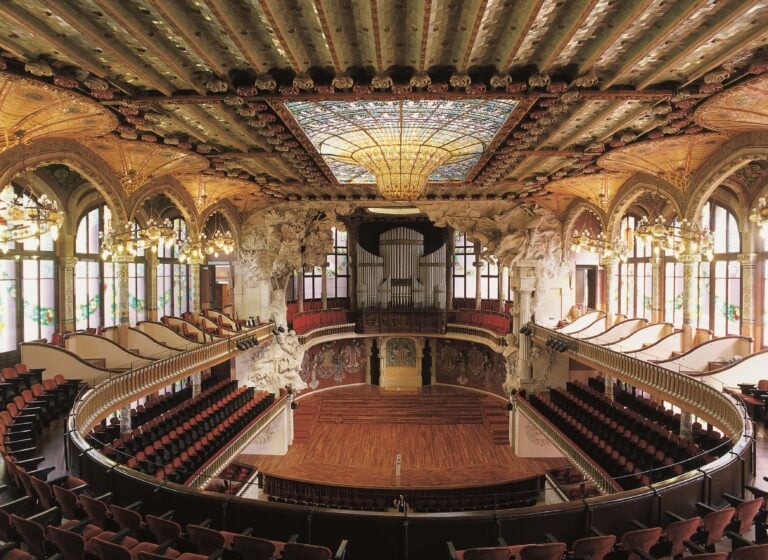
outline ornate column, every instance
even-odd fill
[[[482,260],[480,258],[480,252],[481,248],[480,244],[476,242],[474,248],[474,256],[475,260],[473,264],[475,268],[475,291],[476,291],[474,308],[479,311],[482,307],[482,299],[481,294],[482,280],[481,276],[483,264]]]
[[[679,254],[678,259],[683,265],[683,352],[692,348],[694,335],[695,325],[697,318],[697,287],[696,283],[697,275],[697,268],[700,261],[700,255]]]
[[[297,273],[296,285],[297,293],[297,312],[302,313],[304,310],[304,267],[300,267]]]
[[[324,311],[328,308],[327,303],[327,281],[328,283],[327,274],[328,264],[326,261],[321,268],[322,279],[321,284],[321,306]]]
[[[120,428],[120,435],[132,432],[131,419],[131,408],[129,404],[125,406],[120,408],[118,412],[119,416]]]
[[[200,296],[201,298],[200,279],[200,266],[202,264],[198,261],[193,261],[190,265],[190,284],[191,308],[194,317],[197,318],[200,313],[201,309]]]
[[[681,438],[692,438],[692,414],[688,411],[682,410],[681,412],[679,434]]]
[[[757,259],[757,253],[745,253],[739,255],[738,259],[741,265],[741,288],[742,296],[741,319],[741,335],[755,339],[756,335],[755,328],[755,271]],[[760,347],[760,343],[756,343],[756,348]]]
[[[499,300],[498,311],[503,313],[505,309],[505,295],[506,293],[504,284],[508,276],[507,267],[499,267],[498,272],[499,272],[498,285],[498,302]]]
[[[201,391],[201,371],[196,373],[192,374],[191,379],[192,377],[192,394],[193,398],[199,395]]]
[[[145,279],[146,285],[146,298],[147,320],[157,322],[159,319],[157,305],[157,269],[158,259],[157,254],[149,250],[145,251],[146,259]]]
[[[651,313],[651,322],[656,323],[664,320],[664,304],[662,296],[663,259],[656,249],[654,248],[651,258],[652,276]]]
[[[454,308],[453,296],[454,292],[453,273],[454,251],[454,232],[453,228],[447,227],[445,228],[446,260],[446,311],[450,311]]]
[[[113,260],[118,281],[117,292],[117,309],[118,321],[117,330],[118,338],[116,342],[123,347],[127,347],[128,329],[130,325],[129,312],[129,263],[133,262],[133,255],[114,255]]]
[[[77,258],[73,256],[64,256],[59,258],[59,278],[61,279],[60,286],[60,297],[59,301],[63,302],[59,312],[59,329],[63,332],[70,332],[75,330],[76,326],[75,305],[74,300],[75,286],[75,270]]]
[[[613,324],[618,310],[618,277],[615,272],[617,261],[615,257],[602,258],[601,263],[604,269],[606,278],[605,285],[605,301],[606,325],[609,329]]]
[[[614,401],[614,379],[612,376],[604,374],[605,384],[604,393],[609,400]]]
[[[356,301],[357,280],[356,261],[356,250],[358,239],[358,226],[357,222],[351,222],[347,224],[347,243],[349,282],[347,291],[350,302],[349,309],[356,309],[360,303]]]
[[[530,321],[533,315],[532,296],[535,286],[535,263],[515,267],[511,280],[515,289],[516,300],[515,305],[518,317],[518,321],[514,328],[516,332]],[[518,336],[518,349],[516,370],[522,388],[533,388],[533,372],[530,366],[530,338],[526,336]]]

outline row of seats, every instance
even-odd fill
[[[510,319],[509,315],[500,313],[479,310],[459,309],[456,313],[456,322],[469,324],[490,330],[499,334],[505,334],[509,331],[510,323]]]
[[[328,309],[350,309],[350,298],[327,298],[325,307]],[[305,299],[303,303],[303,312],[318,310],[322,309],[323,305],[323,301],[320,299]],[[286,306],[286,318],[288,324],[293,324],[294,317],[299,313],[297,302],[289,302]]]
[[[625,428],[642,435],[642,439],[667,455],[673,458],[674,462],[680,462],[702,454],[703,450],[690,439],[681,437],[664,426],[608,398],[604,393],[598,392],[578,382],[567,382],[567,394],[556,390],[556,394],[551,395],[556,402],[562,397],[570,400],[579,399],[586,407],[588,411],[590,408],[614,419]]]
[[[551,469],[546,473],[549,479],[561,492],[568,500],[578,500],[598,496],[600,493],[596,486],[591,482],[577,469],[572,466],[562,467],[562,468]]]
[[[693,553],[690,558],[698,560],[726,560],[728,553],[715,551],[715,547],[727,535],[731,541],[731,560],[765,560],[768,556],[768,543],[748,541],[743,535],[755,526],[757,534],[765,534],[766,497],[744,500],[725,494],[724,498],[733,504],[719,510],[702,504],[697,504],[703,516],[683,518],[669,511],[665,512],[666,526],[648,527],[635,520],[630,520],[630,529],[622,534],[620,539],[613,535],[604,534],[596,528],[591,528],[589,536],[575,540],[569,548],[550,533],[544,535],[544,542],[509,546],[501,537],[495,546],[469,548],[457,550],[451,541],[447,542],[449,560],[552,560],[577,559],[602,560],[606,558],[628,560],[653,560],[670,557],[678,560],[686,553]]]
[[[341,309],[328,309],[324,310],[317,310],[299,313],[294,316],[292,326],[297,334],[302,334],[321,327],[344,324],[349,322],[348,311]]]

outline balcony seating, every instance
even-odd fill
[[[345,310],[350,308],[350,302],[349,298],[328,298],[326,302],[326,309],[340,309]],[[286,312],[287,322],[290,326],[294,324],[294,318],[298,313],[298,302],[289,302],[286,307]],[[303,306],[304,312],[316,311],[322,309],[322,300],[318,299],[319,300],[305,300]],[[257,326],[262,323],[258,317],[256,324],[251,326]]]
[[[489,330],[499,334],[505,334],[509,332],[511,318],[508,314],[490,311],[463,309],[459,309],[456,313],[455,321],[459,323],[468,324]]]
[[[315,329],[328,326],[344,324],[349,322],[348,312],[343,309],[328,309],[324,310],[315,310],[306,312],[298,313],[294,316],[292,326],[297,334],[304,334]]]

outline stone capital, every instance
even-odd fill
[[[64,257],[59,257],[59,265],[63,268],[75,268],[79,258],[72,256],[66,256]]]
[[[754,267],[756,264],[758,255],[755,253],[742,253],[737,256],[737,258],[742,267]]]
[[[684,264],[697,264],[701,262],[701,255],[695,254],[680,254],[676,257],[678,261]]]

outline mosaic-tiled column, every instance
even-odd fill
[[[651,306],[651,322],[656,323],[664,320],[664,307],[662,297],[662,282],[663,260],[660,254],[656,254],[656,249],[651,257],[652,281]]]
[[[683,292],[682,296],[683,312],[683,350],[686,351],[692,348],[695,327],[697,319],[697,270],[700,260],[700,255],[692,255],[680,254],[677,259],[683,264]]]
[[[61,279],[61,300],[63,303],[59,311],[60,331],[65,332],[69,332],[74,331],[76,327],[75,306],[74,298],[75,290],[75,271],[77,260],[74,256],[59,257],[59,276]]]
[[[123,347],[127,347],[128,329],[130,327],[129,306],[130,299],[129,284],[129,264],[133,262],[133,255],[120,255],[113,258],[118,285],[117,286],[117,305],[118,325],[117,323],[118,344]]]
[[[131,420],[131,408],[129,404],[125,406],[120,408],[119,411],[120,431],[121,435],[132,431]]]
[[[157,322],[159,319],[157,305],[157,269],[158,259],[157,254],[151,251],[146,251],[146,267],[145,271],[146,283],[146,298],[147,320]]]
[[[755,339],[755,273],[757,258],[757,253],[747,253],[738,255],[738,259],[741,265],[741,286],[742,298],[741,315],[741,335]]]
[[[192,263],[190,266],[190,288],[191,310],[195,317],[199,316],[201,309],[201,297],[200,274],[200,263]]]
[[[603,258],[601,262],[605,272],[605,299],[606,327],[612,326],[618,311],[618,277],[615,273],[615,267],[617,262],[615,258],[612,257],[608,258]]]
[[[679,434],[681,438],[692,438],[692,415],[690,411],[685,411],[681,411],[680,422]]]

